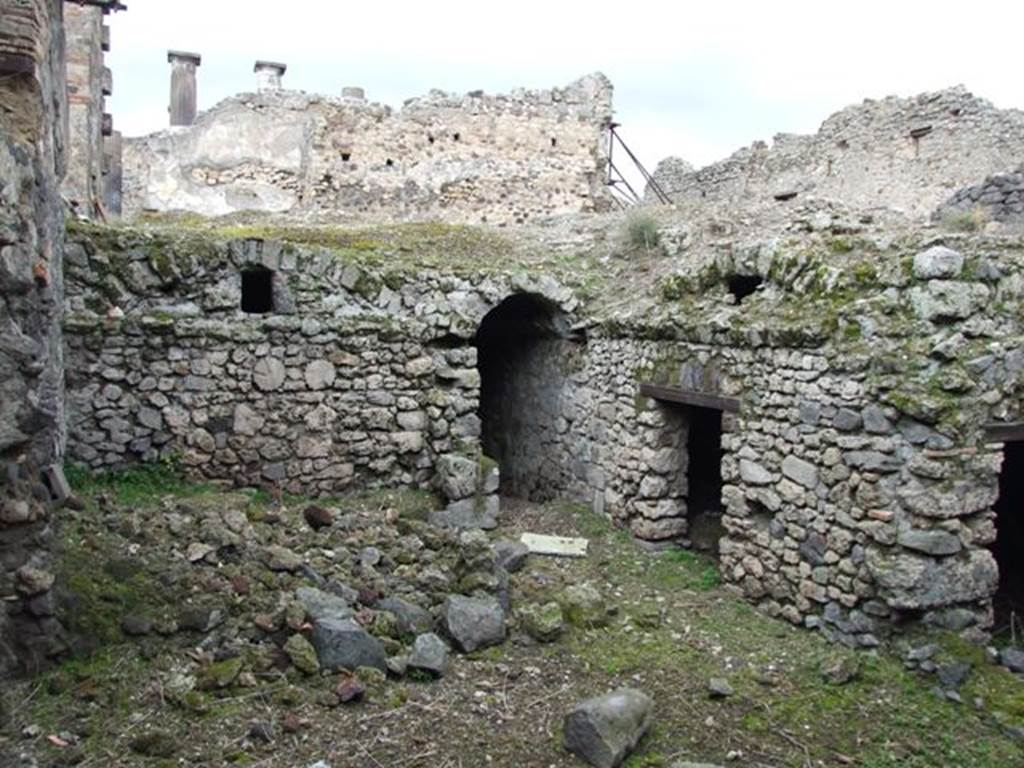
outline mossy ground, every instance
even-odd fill
[[[183,485],[166,472],[148,470],[119,477],[72,476],[90,507],[64,531],[68,574],[86,597],[80,611],[100,613],[110,634],[97,649],[9,692],[16,723],[0,739],[0,754],[29,750],[44,764],[306,766],[323,759],[333,766],[547,766],[565,768],[582,764],[561,749],[561,718],[576,701],[623,685],[637,686],[655,697],[658,723],[626,765],[630,768],[655,768],[682,759],[746,766],[859,766],[863,768],[1008,767],[1024,764],[1024,750],[1004,729],[1024,723],[1024,686],[1002,669],[986,664],[983,651],[944,637],[940,660],[967,659],[975,664],[959,705],[934,695],[932,679],[904,669],[896,648],[859,655],[827,644],[818,636],[766,617],[721,586],[713,560],[686,552],[646,553],[602,519],[575,505],[507,503],[501,535],[516,536],[523,530],[588,537],[591,551],[586,559],[532,558],[513,581],[512,605],[548,600],[569,584],[588,582],[602,592],[615,613],[607,628],[570,629],[557,643],[536,646],[515,633],[507,644],[455,659],[447,676],[436,683],[412,678],[375,687],[368,702],[327,710],[315,700],[336,681],[277,672],[259,676],[255,687],[195,692],[176,700],[168,682],[202,643],[202,635],[125,640],[114,620],[126,607],[159,609],[184,597],[160,586],[161,564],[134,547],[148,540],[129,520],[122,525],[100,509],[106,496],[137,512],[142,522],[184,495],[195,508],[236,506],[256,515],[274,501],[258,495]],[[346,507],[414,514],[429,501],[421,496],[379,492],[335,499]],[[823,663],[847,655],[859,662],[860,676],[841,687],[824,682],[820,670]],[[106,564],[126,556],[138,560],[133,576],[112,583]],[[726,677],[736,693],[715,701],[706,694],[710,677]],[[270,723],[276,736],[270,745],[246,737],[254,721]],[[47,738],[72,736],[79,744],[63,748]],[[37,725],[40,735],[29,740],[18,735],[25,726]],[[293,734],[280,726],[290,716],[302,724]],[[279,503],[286,511],[302,502],[285,498]],[[242,599],[230,610],[245,610]]]
[[[373,282],[364,286],[364,290],[379,289],[378,280],[396,288],[411,274],[429,270],[462,276],[523,273],[546,274],[575,288],[581,300],[598,295],[608,279],[608,267],[586,249],[552,249],[530,239],[511,236],[500,230],[487,227],[424,222],[351,226],[329,225],[287,226],[246,219],[215,219],[179,214],[151,214],[138,217],[129,224],[99,225],[70,221],[67,229],[71,238],[91,243],[99,252],[115,254],[141,247],[148,252],[155,267],[166,261],[166,252],[187,253],[196,259],[212,258],[219,244],[242,240],[276,241],[287,245],[329,251],[341,262],[373,270],[377,275],[361,278]]]

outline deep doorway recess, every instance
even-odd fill
[[[242,272],[241,308],[244,313],[260,314],[272,312],[274,307],[273,300],[273,272],[266,269],[253,269]]]
[[[565,378],[563,362],[569,346],[567,322],[556,305],[536,294],[516,294],[507,298],[484,317],[475,338],[481,382],[480,396],[481,443],[484,453],[500,464],[502,494],[537,500],[546,500],[555,497],[564,485],[564,462],[560,460],[561,442],[556,427],[562,411]]]
[[[736,275],[728,278],[728,290],[735,298],[737,303],[741,303],[744,299],[754,294],[763,283],[763,279],[758,276],[748,276]]]
[[[721,470],[722,452],[722,412],[714,409],[695,407],[686,407],[685,414],[688,424],[687,449],[688,460],[687,477],[687,503],[688,535],[694,548],[712,553],[717,556],[720,539],[726,534],[722,522],[721,492],[723,483]]]
[[[1004,459],[999,482],[999,497],[995,506],[997,535],[993,550],[999,569],[999,587],[994,601],[995,617],[994,633],[1009,632],[1011,620],[1015,620],[1018,630],[1024,626],[1024,442],[1005,442]]]

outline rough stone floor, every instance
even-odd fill
[[[334,583],[334,592],[351,598],[358,622],[380,637],[392,655],[403,655],[415,618],[381,611],[380,598],[402,596],[438,609],[447,593],[472,587],[501,594],[489,555],[418,521],[431,502],[423,495],[377,493],[323,501],[307,516],[308,501],[182,485],[158,471],[140,471],[112,481],[77,477],[84,511],[65,511],[63,580],[71,589],[76,629],[94,641],[57,669],[3,690],[5,724],[0,734],[0,766],[236,765],[397,768],[560,767],[583,765],[561,748],[561,720],[576,701],[628,683],[656,699],[656,725],[626,764],[629,768],[669,766],[685,760],[730,766],[1008,767],[1024,765],[1024,686],[1007,671],[988,662],[984,650],[965,647],[949,637],[903,639],[873,654],[829,646],[815,635],[763,616],[721,586],[714,561],[684,551],[649,554],[585,510],[566,504],[533,505],[506,500],[502,526],[491,538],[517,539],[522,530],[588,537],[592,552],[584,561],[531,556],[510,578],[511,615],[508,641],[464,655],[453,652],[442,679],[411,668],[402,678],[362,669],[358,676],[318,672],[311,646],[290,638],[308,635],[308,618],[294,597],[296,588]],[[558,609],[534,607],[561,600],[567,621],[559,635]]]

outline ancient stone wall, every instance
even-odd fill
[[[323,251],[248,240],[208,245],[202,250],[146,249],[144,238],[100,250],[90,241],[69,244],[69,346],[70,457],[97,469],[174,456],[199,476],[232,480],[242,485],[265,484],[305,493],[330,493],[357,486],[434,486],[439,457],[451,453],[476,455],[479,448],[479,376],[472,339],[483,316],[507,294],[534,291],[572,308],[571,295],[551,282],[504,276],[467,278],[430,272],[401,276],[358,267]],[[275,310],[267,315],[241,312],[243,275],[254,270],[272,272],[276,281]],[[116,312],[109,313],[112,279],[121,278]]]
[[[415,340],[395,339],[393,330],[373,323],[297,321],[291,322],[234,324],[181,320],[166,324],[122,321],[114,334],[101,322],[91,332],[78,325],[71,340],[71,358],[88,366],[85,372],[70,372],[72,457],[95,468],[122,466],[132,461],[174,456],[202,476],[313,494],[338,492],[353,486],[430,486],[437,457],[452,450],[453,440],[476,441],[476,389],[465,382],[475,375],[473,351],[428,349]]]
[[[924,247],[912,255],[877,254],[846,273],[821,271],[804,258],[804,279],[796,278],[778,251],[763,248],[737,249],[703,269],[678,295],[691,298],[723,290],[736,270],[760,273],[767,285],[744,306],[722,295],[717,308],[686,303],[623,328],[615,323],[589,337],[585,367],[567,380],[577,412],[566,439],[587,470],[573,474],[572,494],[608,512],[644,540],[671,540],[686,536],[689,522],[686,449],[687,407],[654,402],[640,395],[638,382],[644,380],[742,400],[739,414],[722,414],[722,498],[726,536],[720,543],[724,579],[768,611],[817,628],[847,643],[872,646],[895,624],[916,620],[970,633],[989,627],[999,571],[992,552],[1003,445],[990,437],[985,425],[1020,419],[1024,368],[1018,310],[1023,290],[1019,242],[1007,248],[985,241],[969,255],[941,246]],[[860,282],[864,301],[823,302],[814,283],[832,283],[823,296],[845,294]],[[777,292],[784,287],[802,307],[791,305]],[[672,280],[665,293],[676,296]]]
[[[985,179],[982,183],[960,190],[936,210],[932,217],[937,221],[960,226],[962,228],[982,228],[987,222],[1024,223],[1024,165],[1014,172],[996,174]]]
[[[851,106],[829,117],[814,136],[778,134],[770,146],[760,141],[698,171],[672,157],[660,164],[653,177],[674,202],[693,205],[721,205],[744,208],[777,205],[782,201],[811,196],[839,201],[857,209],[896,208],[922,220],[959,189],[979,183],[984,177],[1013,170],[1024,160],[1024,114],[1017,110],[1000,110],[959,87],[906,99],[893,97]]]
[[[953,447],[942,433],[881,403],[853,376],[831,372],[829,356],[817,350],[721,348],[716,346],[613,339],[589,343],[587,372],[578,379],[574,396],[587,404],[570,428],[575,452],[586,465],[571,486],[574,494],[607,511],[641,539],[657,542],[685,538],[689,524],[686,438],[689,407],[655,402],[641,396],[632,375],[609,376],[609,370],[676,372],[712,365],[744,400],[742,413],[723,416],[722,501],[727,534],[720,544],[723,578],[771,613],[830,632],[846,642],[870,646],[878,642],[892,620],[914,616],[955,629],[987,624],[997,579],[996,564],[987,548],[994,539],[992,506],[998,493],[999,448]],[[941,485],[957,477],[952,491]]]
[[[0,209],[0,677],[19,668],[35,668],[61,645],[61,628],[55,617],[49,549],[53,540],[51,497],[62,494],[63,478],[59,466],[63,450],[63,362],[59,319],[62,302],[63,211],[58,190],[66,149],[66,113],[61,2],[57,0],[1,0],[0,5]]]
[[[358,98],[337,98],[271,89],[229,98],[199,117],[193,125],[125,141],[124,204],[125,212],[185,210],[214,216],[249,210],[295,213],[324,211],[344,215],[384,215],[391,219],[435,218],[445,221],[509,224],[551,215],[599,210],[608,205],[604,184],[605,128],[612,115],[610,83],[601,75],[591,75],[562,88],[489,96],[476,92],[461,97],[437,91],[407,102],[399,111]]]
[[[324,492],[365,485],[439,486],[439,466],[483,449],[499,461],[506,491],[541,499],[565,497],[581,500],[654,545],[678,543],[690,533],[692,498],[706,478],[692,475],[691,437],[704,426],[691,406],[655,402],[639,392],[643,381],[739,400],[739,411],[721,416],[722,567],[725,580],[766,610],[862,647],[874,645],[894,626],[915,619],[974,634],[990,625],[998,572],[992,546],[1002,444],[989,441],[986,425],[1020,420],[1024,390],[1020,316],[1024,271],[1019,241],[937,235],[962,251],[923,240],[849,234],[849,223],[838,222],[834,233],[724,247],[712,261],[693,259],[659,282],[660,301],[623,316],[587,321],[571,291],[548,279],[504,274],[358,265],[329,251],[255,240],[174,245],[123,230],[68,246],[72,455],[98,469],[174,453],[198,476]],[[257,317],[240,312],[242,277],[255,266],[273,271],[276,311]],[[541,315],[512,314],[506,326],[521,332],[496,344],[487,321],[523,296]],[[737,273],[762,280],[760,289],[741,298],[729,292]],[[575,315],[588,333],[545,331],[572,327]]]
[[[567,370],[578,363],[585,349],[580,343],[562,339],[536,339],[520,347],[515,354],[509,356],[503,369],[492,374],[496,385],[489,402],[483,401],[481,413],[484,424],[483,447],[487,455],[495,459],[501,468],[502,492],[517,497],[543,501],[567,496],[571,487],[573,441],[566,438],[569,422],[565,414],[572,415],[578,405],[572,401],[574,392],[567,382]]]
[[[65,30],[67,49],[67,68],[69,127],[68,169],[61,190],[83,216],[93,217],[94,201],[101,198],[103,171],[103,96],[102,91],[104,74],[102,46],[103,11],[100,7],[70,4],[65,11]]]
[[[68,168],[62,185],[62,192],[74,208],[76,215],[92,219],[102,216],[97,204],[103,205],[102,215],[120,214],[120,177],[121,151],[120,136],[113,129],[113,117],[105,111],[105,100],[112,92],[112,72],[105,65],[105,52],[109,50],[110,32],[104,21],[111,8],[94,5],[88,6],[71,3],[65,10],[65,25],[69,122]]]

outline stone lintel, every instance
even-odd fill
[[[276,72],[281,75],[285,74],[287,70],[287,65],[283,63],[270,61],[256,60],[253,72],[258,72],[262,70],[270,70]]]
[[[168,62],[173,64],[179,62],[186,63],[190,63],[197,67],[201,65],[201,55],[196,53],[174,50],[168,50],[167,54]]]

